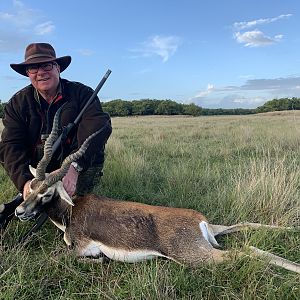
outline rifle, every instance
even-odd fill
[[[69,123],[68,125],[63,128],[62,132],[53,145],[52,152],[53,153],[52,157],[54,157],[55,152],[57,152],[61,147],[67,139],[70,134],[73,130],[78,124],[83,114],[87,108],[91,103],[97,95],[100,90],[109,76],[112,71],[108,69],[107,71],[97,86],[93,93],[80,112],[76,118],[73,123]],[[15,209],[23,202],[23,196],[20,192],[13,200],[8,203],[0,205],[0,230],[4,230],[8,224],[11,219],[13,218]],[[19,240],[20,243],[24,242],[31,234],[35,232],[45,223],[48,218],[46,213],[42,212],[37,218],[35,223],[31,229],[22,237]],[[104,130],[107,125],[106,123],[102,128],[101,131]]]

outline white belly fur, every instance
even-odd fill
[[[110,259],[125,262],[129,262],[131,263],[138,262],[150,259],[152,259],[155,257],[167,257],[156,251],[146,250],[139,250],[131,251],[120,249],[112,248],[105,245],[99,242],[93,241],[91,241],[85,248],[81,249],[81,250],[79,254],[81,256],[96,256],[102,253]]]

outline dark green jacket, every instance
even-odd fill
[[[44,100],[37,97],[36,91],[32,85],[26,87],[15,94],[5,106],[3,122],[4,128],[0,144],[0,161],[18,190],[22,192],[25,182],[33,178],[29,170],[29,163],[35,168],[40,158],[37,152],[41,143],[41,133],[50,133],[54,116],[58,108],[65,104],[61,112],[60,125],[65,126],[76,119],[77,116],[94,91],[90,88],[80,83],[61,79],[62,96],[49,105],[45,105]],[[78,162],[84,171],[95,165],[103,165],[104,159],[104,147],[112,131],[110,123],[110,116],[103,111],[99,100],[97,96],[84,113],[77,129],[68,141],[64,148],[64,158],[70,153],[78,148],[90,134],[105,126],[105,130],[99,134],[94,138],[85,154]],[[47,171],[49,172],[58,168],[61,162],[55,158],[48,167]]]

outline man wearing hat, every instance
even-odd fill
[[[71,56],[56,57],[55,49],[48,43],[34,43],[27,46],[25,53],[25,62],[10,65],[13,70],[24,76],[29,77],[31,84],[16,93],[5,106],[3,122],[4,127],[0,144],[0,159],[1,163],[18,190],[26,197],[29,188],[29,184],[33,177],[29,170],[29,165],[35,167],[42,156],[43,145],[46,138],[51,131],[54,115],[61,106],[60,121],[61,128],[74,121],[79,113],[94,92],[91,88],[78,82],[73,82],[61,78],[60,74],[71,64]],[[103,112],[99,99],[96,97],[83,114],[81,120],[72,136],[67,141],[63,148],[63,153],[61,160],[53,159],[47,169],[48,172],[58,169],[62,159],[79,147],[88,136],[101,128],[106,128],[94,138],[85,154],[79,159],[77,164],[71,165],[67,174],[63,179],[64,186],[69,195],[76,194],[80,195],[90,192],[101,175],[104,161],[104,151],[105,145],[111,133],[110,119],[109,115]]]

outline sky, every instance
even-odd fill
[[[150,99],[169,99],[182,103],[194,103],[205,108],[255,108],[272,99],[287,97],[300,97],[300,0],[294,0],[116,0],[57,0],[45,1],[23,0],[0,0],[0,98],[3,102],[7,101],[19,90],[30,83],[28,78],[18,74],[10,68],[10,63],[22,63],[26,46],[33,42],[47,42],[53,45],[56,51],[57,57],[68,55],[72,56],[72,64],[61,74],[62,78],[81,82],[95,89],[107,69],[113,71],[98,95],[103,102],[115,99],[129,100]]]

